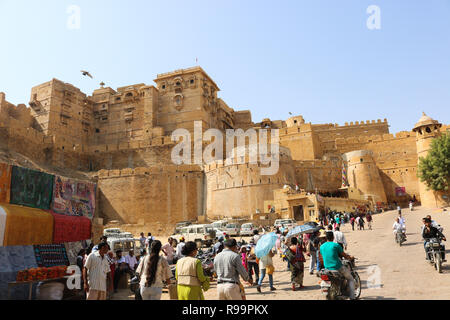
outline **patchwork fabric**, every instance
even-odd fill
[[[82,182],[78,182],[58,176],[55,176],[53,192],[52,210],[56,213],[74,216],[83,216],[92,219],[95,211],[95,206],[96,184]]]
[[[52,216],[54,217],[54,221],[53,242],[54,244],[79,241],[89,239],[91,236],[91,220],[85,217],[68,216],[51,212]]]
[[[4,246],[35,245],[33,244],[51,244],[53,239],[53,221],[54,219],[51,214],[42,210],[21,206],[6,204],[0,204],[0,208],[6,212],[6,219],[3,243]]]
[[[10,196],[11,176],[11,166],[6,164],[0,163],[0,203],[9,203],[10,201]]]
[[[77,241],[79,242],[71,242],[65,243],[65,246],[66,250],[70,265],[76,265],[78,253],[81,249],[83,249],[81,241]]]
[[[4,300],[8,298],[8,282],[14,282],[16,279],[17,272],[23,270],[37,267],[37,265],[34,253],[33,246],[10,246],[6,247],[0,247],[0,300]],[[11,299],[20,300],[28,299],[28,295],[29,285],[27,284],[11,287]],[[36,284],[33,287],[33,294],[35,294],[35,290]]]
[[[69,262],[68,258],[64,244],[52,244],[50,245],[34,245],[34,253],[36,258],[36,262],[39,267],[46,267],[61,266],[65,265],[68,266]]]
[[[21,167],[14,166],[12,167],[11,182],[11,186],[10,203],[20,205],[46,210],[50,210],[50,204],[52,199],[54,176],[49,174]]]

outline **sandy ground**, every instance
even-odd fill
[[[360,276],[362,284],[361,300],[380,299],[433,299],[450,299],[450,263],[446,262],[443,266],[443,273],[439,274],[430,264],[426,262],[420,231],[422,224],[421,218],[428,214],[435,220],[444,227],[444,232],[450,238],[450,212],[434,211],[417,208],[411,212],[407,209],[403,209],[403,215],[406,219],[407,233],[408,240],[400,248],[395,242],[392,231],[392,226],[394,219],[397,215],[396,210],[374,215],[373,230],[352,231],[349,223],[342,228],[348,243],[348,253],[357,258],[357,271]],[[286,271],[286,264],[277,255],[274,259],[275,268],[274,285],[278,290],[270,292],[267,275],[264,280],[262,288],[262,293],[258,293],[255,286],[246,288],[247,300],[319,300],[323,299],[319,287],[320,278],[308,273],[309,257],[305,265],[304,289],[292,292],[290,282],[290,272]],[[112,299],[119,300],[134,299],[129,290],[120,290]],[[206,300],[213,300],[217,299],[216,283],[212,283],[211,287],[205,294]],[[163,293],[162,300],[169,300],[168,293]],[[450,249],[450,243],[446,247],[448,256]]]

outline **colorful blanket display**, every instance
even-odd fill
[[[68,216],[51,212],[54,219],[53,244],[57,244],[62,243],[79,241],[89,239],[91,236],[91,220],[85,217]]]
[[[37,267],[36,259],[34,253],[33,246],[10,246],[8,247],[0,247],[0,300],[8,299],[8,282],[12,282],[16,281],[17,273],[22,270]],[[10,294],[10,299],[21,300],[29,299],[28,298],[29,285],[22,285],[11,287]],[[32,287],[34,292],[36,285]]]
[[[4,230],[3,245],[6,246],[13,246],[37,244],[51,244],[53,239],[53,216],[49,213],[42,210],[9,204],[0,204],[0,208],[6,213],[6,221]]]
[[[33,170],[0,163],[0,300],[8,299],[8,283],[16,281],[40,280],[57,278],[64,275],[68,265],[76,265],[77,254],[82,248],[86,248],[91,241],[91,223],[95,210],[96,184],[75,181]],[[28,299],[29,287],[27,283],[10,287],[10,298],[17,300]],[[32,288],[34,298],[36,294],[37,282]]]
[[[74,216],[83,216],[92,219],[95,211],[95,205],[96,185],[92,183],[78,182],[58,176],[55,177],[53,192],[52,211],[57,213]]]
[[[13,166],[11,177],[11,186],[10,203],[13,204],[22,205],[34,208],[37,208],[49,211],[52,198],[53,190],[54,176],[49,174],[21,167]]]
[[[69,262],[68,258],[64,244],[52,244],[50,245],[34,245],[34,251],[38,267],[46,267],[61,266],[63,265],[68,266]]]
[[[83,249],[83,246],[81,241],[77,241],[79,242],[68,242],[64,243],[66,250],[67,255],[70,263],[70,265],[76,265],[77,263],[78,252],[82,249]]]
[[[0,163],[0,203],[9,203],[10,201],[10,195],[11,175],[11,166],[6,164]]]

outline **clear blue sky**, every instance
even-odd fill
[[[152,84],[157,74],[195,65],[195,57],[222,90],[220,96],[235,110],[251,109],[255,123],[263,118],[286,119],[290,112],[303,115],[308,123],[335,123],[388,118],[392,132],[411,129],[423,111],[444,123],[450,123],[450,0],[291,0],[287,1],[243,0],[97,0],[93,1],[77,0],[0,0],[0,91],[7,93],[7,100],[15,104],[29,102],[30,88],[54,77],[73,84],[89,94],[103,81],[113,88],[136,83]],[[381,8],[381,30],[368,30],[366,8],[373,3]],[[79,30],[67,29],[67,7],[73,3],[81,8],[81,26]],[[81,78],[80,69],[89,70],[96,79]]]

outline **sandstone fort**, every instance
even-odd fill
[[[430,191],[417,177],[418,158],[427,154],[432,139],[449,130],[448,126],[423,114],[416,124],[411,124],[411,130],[390,134],[387,119],[356,121],[341,124],[311,124],[300,115],[283,120],[264,119],[260,124],[253,122],[250,110],[236,111],[218,97],[219,87],[201,67],[194,67],[158,75],[154,81],[156,85],[136,84],[113,89],[102,85],[89,96],[72,85],[55,79],[32,88],[29,106],[21,104],[16,106],[7,102],[5,93],[0,93],[0,161],[61,174],[68,177],[82,177],[98,184],[95,221],[100,227],[116,220],[133,232],[150,231],[157,233],[172,230],[175,223],[188,220],[203,221],[227,217],[234,218],[257,219],[275,217],[291,217],[299,221],[315,221],[323,209],[351,210],[358,206],[373,207],[395,202],[406,204],[413,196],[425,207],[435,208],[448,205],[448,195]],[[172,131],[181,128],[194,131],[194,121],[201,121],[203,130],[214,128],[224,131],[228,129],[279,129],[280,159],[278,174],[270,176],[260,175],[259,164],[250,163],[246,157],[241,163],[193,165],[174,165],[171,160],[171,151],[176,144],[171,138]]]

